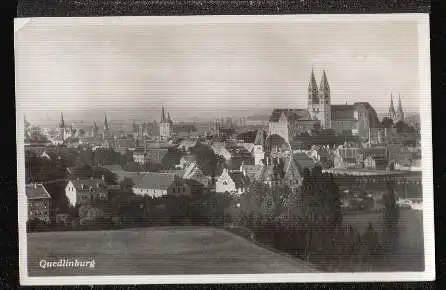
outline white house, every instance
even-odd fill
[[[101,179],[92,179],[94,178],[87,179],[83,179],[69,180],[65,188],[65,193],[68,199],[71,206],[81,205],[93,200],[104,200],[108,199],[108,189],[105,184],[104,177]]]
[[[230,172],[226,169],[224,169],[222,173],[216,182],[216,192],[221,193],[226,193],[224,192],[241,194],[245,192],[247,185],[248,187],[247,181],[243,173],[239,171],[231,172]]]
[[[186,196],[190,196],[192,192],[192,188],[190,183],[185,180],[180,178],[176,173],[171,173],[145,172],[147,173],[138,173],[134,174],[131,178],[134,184],[132,188],[132,192],[137,195],[144,196],[146,195],[155,198],[167,195]]]

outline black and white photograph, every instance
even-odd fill
[[[433,203],[429,23],[428,14],[347,15],[311,15],[22,18],[15,21],[15,69],[20,283],[26,285],[106,284],[184,283],[411,281],[435,279]]]

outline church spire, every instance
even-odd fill
[[[323,73],[319,89],[321,96],[324,100],[326,100],[330,98],[330,89],[328,81],[325,70],[324,69]]]
[[[59,125],[59,128],[65,128],[64,119],[63,120],[63,115],[61,112],[61,117]]]
[[[389,109],[389,118],[393,120],[395,119],[396,115],[395,108],[393,102],[393,95],[391,92],[391,101]]]
[[[319,103],[318,90],[316,79],[315,77],[313,68],[312,67],[311,77],[310,75],[310,80],[308,88],[308,93],[309,103]]]
[[[161,121],[159,122],[166,122],[166,120],[164,107],[162,104],[162,106]]]
[[[109,127],[107,118],[107,114],[105,112],[104,126],[104,130],[109,130]]]
[[[168,115],[167,122],[172,123],[171,116],[170,118],[170,114],[168,111]]]
[[[404,121],[404,112],[402,106],[401,98],[399,94],[398,107],[397,112],[397,116],[399,121]]]

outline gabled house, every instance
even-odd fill
[[[136,163],[143,164],[150,162],[154,164],[162,164],[163,159],[168,153],[168,149],[166,148],[152,148],[148,149],[143,150],[145,151],[139,150],[135,150],[133,153],[133,158]]]
[[[100,179],[96,179],[92,178],[88,179],[77,179],[69,180],[65,188],[65,192],[71,206],[76,206],[84,204],[96,200],[107,200],[108,198],[109,190],[105,184],[104,177]]]
[[[262,165],[247,165],[243,164],[240,166],[240,170],[252,183],[252,181],[259,180],[261,176],[262,170],[265,165],[261,164]]]
[[[194,180],[198,182],[204,186],[204,187],[208,187],[210,179],[202,172],[197,162],[194,161],[187,166],[184,169],[182,178],[186,180]]]
[[[50,222],[50,203],[51,197],[47,190],[42,184],[33,183],[26,185],[26,192],[28,208],[28,220],[40,220],[46,222]]]
[[[168,195],[177,195],[190,196],[192,191],[191,186],[174,173],[167,173],[149,172],[144,173],[136,173],[131,177],[134,184],[132,188],[132,192],[137,195],[145,196],[146,195],[155,198]]]
[[[238,171],[229,172],[227,169],[224,169],[222,173],[216,182],[216,192],[221,193],[226,193],[224,192],[241,194],[244,193],[249,185],[249,180],[242,172]]]

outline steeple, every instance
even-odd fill
[[[98,129],[97,125],[95,121],[93,121],[93,133],[96,135],[98,133]]]
[[[393,120],[395,119],[396,115],[396,114],[393,102],[393,96],[391,92],[391,101],[389,109],[389,118]]]
[[[398,103],[397,114],[398,121],[404,121],[404,112],[402,107],[401,98],[399,94],[399,99]]]
[[[328,100],[330,97],[330,89],[326,74],[325,70],[324,69],[323,73],[319,89],[321,99]]]
[[[106,113],[105,112],[104,126],[104,130],[107,130],[108,132],[109,128],[109,127]]]
[[[63,120],[63,115],[61,112],[61,117],[59,125],[59,128],[65,128],[64,119]]]
[[[165,121],[166,123],[166,120],[164,108],[162,104],[162,109],[161,118],[160,122],[164,123]]]
[[[171,116],[170,118],[170,113],[168,113],[167,123],[168,121],[168,123],[172,123]]]
[[[309,103],[319,103],[318,89],[316,79],[314,74],[314,70],[312,69],[310,80],[308,88],[308,95]]]

